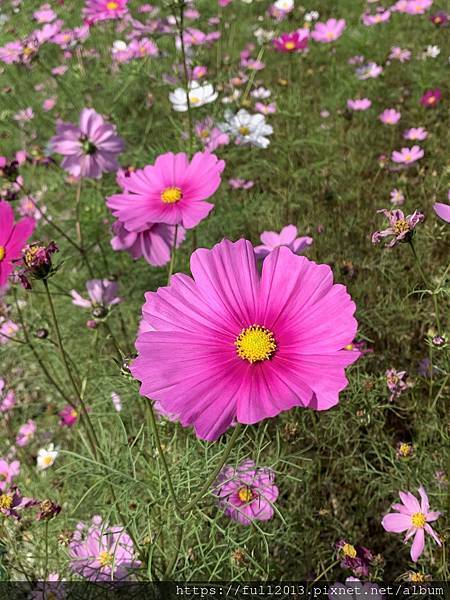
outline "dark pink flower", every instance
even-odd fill
[[[59,425],[62,426],[71,427],[77,423],[79,416],[77,411],[70,405],[66,405],[62,410],[58,412],[59,419]]]
[[[34,219],[27,217],[20,220],[14,224],[14,213],[12,207],[5,201],[0,200],[0,285],[4,285],[14,268],[14,263],[22,256],[22,250],[35,228],[35,223]]]
[[[420,103],[424,106],[430,108],[437,106],[442,98],[442,91],[438,88],[425,91],[420,100]]]
[[[343,568],[350,569],[356,577],[367,577],[369,574],[369,569],[374,557],[373,553],[368,548],[358,545],[354,546],[343,540],[341,540],[335,545],[338,552],[338,556],[341,560],[340,566]]]
[[[0,514],[6,517],[10,517],[16,520],[20,520],[21,516],[20,512],[24,509],[37,505],[39,501],[35,499],[22,496],[20,490],[16,487],[11,487],[0,492]]]
[[[284,53],[288,53],[304,51],[308,46],[309,30],[305,29],[299,29],[295,31],[290,33],[283,33],[280,37],[273,39],[272,42],[276,50]]]

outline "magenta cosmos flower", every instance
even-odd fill
[[[111,245],[113,249],[117,251],[124,250],[135,260],[142,257],[151,265],[157,267],[167,264],[170,260],[172,250],[175,242],[175,226],[161,223],[150,225],[147,230],[140,232],[129,232],[120,221],[116,221],[113,225],[114,236],[111,240]],[[185,230],[180,226],[177,231],[176,247],[178,248],[185,239]]]
[[[312,245],[313,239],[308,236],[297,237],[298,231],[294,225],[289,225],[281,229],[279,234],[272,231],[266,231],[262,233],[260,237],[262,245],[255,247],[255,253],[257,258],[263,259],[272,251],[281,246],[287,246],[294,254],[299,254]]]
[[[344,19],[337,20],[333,18],[326,21],[326,23],[319,22],[315,25],[314,29],[311,34],[311,36],[315,41],[323,43],[327,43],[332,42],[339,38],[342,34],[345,28],[346,24]]]
[[[190,162],[186,153],[174,154],[170,152],[158,157],[154,164],[132,172],[126,180],[126,187],[122,193],[108,197],[107,204],[112,212],[125,226],[130,231],[143,231],[155,223],[164,223],[170,225],[180,224],[187,229],[194,227],[212,211],[213,205],[203,201],[215,193],[221,182],[221,175],[226,163],[208,152],[197,152]]]
[[[417,145],[415,145],[411,148],[406,147],[401,149],[401,151],[393,151],[391,157],[393,162],[407,164],[411,164],[422,158],[424,155],[424,150]]]
[[[199,249],[191,255],[191,278],[183,274],[173,276],[170,286],[161,288],[156,292],[147,292],[142,317],[153,330],[138,335],[136,345],[139,355],[131,366],[132,375],[141,382],[141,394],[159,402],[165,412],[175,415],[184,427],[193,425],[199,439],[216,440],[234,422],[253,424],[296,406],[325,411],[339,402],[339,392],[348,385],[344,369],[359,357],[359,352],[342,350],[354,339],[357,323],[353,316],[355,306],[343,285],[334,285],[331,269],[294,254],[286,247],[277,248],[264,260],[261,277],[258,272],[254,250],[250,242],[244,239],[234,243],[224,239],[211,250]]]
[[[412,493],[408,492],[398,492],[402,503],[393,504],[391,508],[398,512],[386,514],[382,520],[382,525],[385,530],[389,532],[400,533],[406,531],[404,542],[406,543],[410,538],[414,536],[410,554],[413,561],[416,562],[422,553],[425,545],[425,532],[429,534],[440,547],[441,545],[441,540],[429,524],[437,520],[441,513],[437,512],[433,512],[429,510],[429,500],[424,489],[421,485],[418,490],[421,499],[420,503]]]
[[[309,31],[305,29],[300,29],[290,33],[283,33],[280,37],[273,39],[273,44],[276,50],[280,52],[287,53],[298,52],[302,51],[306,49],[308,45]]]
[[[274,514],[272,504],[276,501],[279,492],[277,487],[274,483],[276,474],[269,468],[258,468],[252,460],[243,460],[236,468],[227,464],[221,471],[213,487],[213,492],[218,498],[219,507],[223,509],[226,516],[243,525],[249,525],[253,520],[265,521],[270,520]]]
[[[119,167],[116,159],[124,148],[124,141],[117,135],[115,126],[108,123],[93,109],[85,108],[80,112],[79,125],[62,122],[57,123],[57,135],[50,139],[50,143],[53,151],[64,156],[61,166],[74,177],[84,177],[97,179],[101,177],[103,172],[117,171]]]
[[[10,487],[12,483],[14,478],[18,476],[20,472],[20,461],[16,460],[9,463],[2,458],[0,461],[0,491],[4,490],[6,487]]]
[[[128,578],[130,570],[138,568],[141,563],[135,557],[134,544],[122,526],[110,526],[103,523],[100,516],[93,516],[92,525],[88,527],[84,522],[79,522],[69,545],[69,553],[71,560],[71,567],[74,572],[89,580],[94,581],[123,580]]]
[[[124,16],[128,11],[127,4],[129,0],[88,0],[83,11],[83,16],[93,23],[104,20],[114,19],[118,19]]]
[[[441,101],[442,95],[441,90],[437,88],[435,89],[431,89],[426,91],[421,98],[420,103],[424,106],[430,108],[434,107]]]
[[[35,223],[34,219],[27,217],[20,220],[14,225],[14,213],[10,204],[5,201],[0,200],[0,286],[5,285],[9,276],[14,268],[14,263],[22,257],[22,250],[35,228]]]

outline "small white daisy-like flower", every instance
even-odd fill
[[[188,109],[188,95],[189,95],[190,108],[196,108],[212,102],[216,100],[219,94],[214,89],[213,85],[206,82],[202,84],[196,81],[190,82],[187,95],[185,89],[179,87],[169,94],[169,98],[172,104],[173,109],[178,112],[186,112]]]
[[[435,58],[439,55],[441,51],[439,47],[435,45],[428,45],[425,51],[423,52],[422,57],[426,59],[427,58]]]
[[[275,0],[274,5],[275,9],[285,12],[291,12],[294,8],[294,0]]]
[[[309,23],[315,21],[319,19],[319,15],[320,16],[318,11],[308,11],[304,16],[304,20]]]
[[[271,95],[271,91],[266,88],[265,89],[262,85],[251,92],[251,96],[256,99],[266,99],[270,97]]]
[[[224,132],[234,137],[236,144],[249,144],[259,148],[267,148],[271,142],[266,136],[272,134],[273,130],[272,126],[268,125],[263,114],[250,114],[246,109],[241,109],[235,114],[228,109],[225,113],[225,122],[218,124],[219,128]]]
[[[44,470],[52,466],[54,463],[58,454],[58,450],[54,449],[54,445],[52,442],[47,448],[43,448],[39,449],[37,457],[37,470]]]
[[[267,42],[270,42],[275,36],[275,31],[271,30],[266,30],[260,27],[253,32],[253,34],[256,38],[257,42],[261,45]]]

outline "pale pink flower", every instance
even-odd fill
[[[362,98],[364,99],[351,99],[347,100],[347,108],[354,111],[364,111],[370,108],[372,104],[371,100],[367,98]]]
[[[407,130],[402,134],[405,139],[412,140],[422,141],[428,138],[428,132],[423,127],[419,127],[417,128],[411,128]]]
[[[424,155],[424,151],[417,145],[415,145],[411,148],[406,147],[401,149],[401,151],[393,151],[391,157],[392,161],[397,163],[406,164],[411,164],[422,158]]]
[[[385,109],[379,116],[380,121],[385,124],[392,125],[396,124],[400,120],[401,116],[400,112],[394,109]]]
[[[329,43],[334,41],[338,39],[342,34],[346,26],[346,23],[344,19],[337,20],[333,18],[326,21],[325,23],[319,22],[316,23],[314,29],[311,34],[312,39],[318,42],[325,43]]]

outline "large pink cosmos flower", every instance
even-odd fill
[[[122,18],[128,11],[127,4],[129,0],[88,0],[83,11],[83,16],[93,23],[104,20],[115,19]]]
[[[0,286],[5,285],[9,276],[14,268],[14,262],[21,258],[22,254],[22,250],[35,228],[35,223],[34,219],[27,217],[20,220],[14,225],[14,213],[10,204],[5,201],[0,201]]]
[[[270,520],[274,514],[273,504],[279,495],[278,487],[274,485],[275,474],[271,469],[262,467],[258,468],[252,460],[243,460],[236,468],[231,465],[226,465],[220,472],[216,481],[213,486],[213,492],[218,498],[219,506],[224,510],[224,514],[233,520],[243,525],[249,525],[253,520],[265,521]]]
[[[129,231],[143,231],[155,223],[164,223],[170,225],[180,224],[187,229],[194,227],[212,211],[213,205],[203,201],[215,193],[221,182],[221,175],[226,163],[208,152],[196,152],[190,163],[187,154],[183,153],[174,154],[170,152],[157,157],[154,165],[146,166],[131,173],[126,179],[124,192],[107,198],[107,204],[115,217],[122,221]]]
[[[151,265],[157,267],[163,266],[169,262],[174,244],[175,240],[175,227],[161,223],[151,225],[147,230],[140,232],[129,232],[120,221],[116,221],[113,225],[114,236],[111,240],[111,245],[113,249],[117,251],[124,250],[135,260],[142,257]],[[182,227],[178,227],[177,233],[176,244],[177,249],[181,245],[185,238],[185,231]]]
[[[234,422],[253,424],[296,406],[325,411],[339,402],[339,392],[348,385],[344,369],[358,358],[361,353],[342,349],[353,341],[358,326],[354,316],[355,306],[343,285],[334,285],[330,266],[317,264],[282,247],[275,250],[264,260],[261,277],[258,272],[254,250],[249,240],[240,240],[235,243],[225,239],[211,250],[199,249],[192,254],[190,263],[193,279],[184,274],[174,275],[169,286],[147,294],[143,310],[143,319],[153,330],[138,334],[136,345],[139,355],[130,368],[133,376],[141,382],[141,394],[159,402],[165,412],[175,415],[184,427],[193,425],[199,439],[216,440]]]
[[[405,543],[412,537],[414,537],[410,552],[412,560],[416,562],[424,550],[425,542],[425,532],[432,536],[436,543],[441,547],[441,541],[429,523],[437,520],[441,513],[430,511],[428,498],[424,489],[421,485],[418,490],[421,499],[420,503],[412,493],[408,492],[398,492],[402,503],[393,504],[391,508],[398,512],[386,514],[382,520],[382,525],[385,530],[389,532],[400,533],[406,531],[405,539]]]
[[[53,151],[64,156],[60,165],[74,177],[85,177],[97,179],[101,177],[103,172],[117,171],[119,167],[116,158],[124,148],[124,141],[117,135],[115,126],[104,121],[103,117],[93,109],[85,108],[80,112],[79,125],[62,122],[57,123],[57,135],[50,139],[50,143]]]
[[[329,43],[334,41],[338,39],[342,34],[346,26],[346,21],[342,19],[337,20],[333,18],[328,20],[324,23],[320,22],[316,23],[315,27],[311,34],[312,39],[318,42],[325,43]]]

